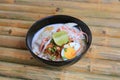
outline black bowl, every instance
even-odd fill
[[[55,16],[50,16],[41,20],[36,21],[31,27],[27,33],[26,38],[26,44],[28,48],[28,49],[31,53],[33,57],[34,57],[41,62],[42,61],[44,63],[54,66],[61,66],[70,65],[78,61],[86,52],[90,46],[91,44],[92,39],[92,35],[90,30],[86,24],[80,20],[76,18],[70,16],[64,15],[53,15]],[[70,60],[62,61],[51,61],[43,59],[39,57],[32,52],[32,40],[37,31],[41,29],[47,25],[58,23],[70,23],[68,22],[73,22],[78,24],[81,28],[83,32],[85,32],[88,36],[88,41],[86,45],[86,49],[84,51],[81,55],[77,56],[74,58]]]

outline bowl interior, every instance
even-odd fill
[[[85,55],[85,53],[88,49],[90,46],[92,39],[92,35],[90,30],[86,24],[80,20],[76,18],[70,16],[64,15],[54,15],[56,16],[51,16],[37,21],[32,25],[27,34],[26,39],[26,44],[32,55],[39,60],[47,64],[49,64],[55,66],[60,66],[70,64],[72,64],[76,62],[81,58],[84,53]],[[73,22],[78,24],[81,28],[83,32],[85,32],[88,36],[88,40],[85,51],[79,56],[74,58],[75,59],[70,60],[55,62],[57,61],[51,61],[45,60],[35,55],[32,51],[32,40],[36,32],[46,26],[51,24],[62,23],[70,23],[68,22]]]

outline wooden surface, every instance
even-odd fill
[[[0,80],[120,80],[120,0],[0,0]],[[57,14],[64,14],[73,16],[78,18],[85,22],[90,28],[92,32],[93,36],[93,39],[92,44],[86,55],[79,61],[73,65],[65,68],[57,68],[49,67],[43,64],[38,62],[32,57],[30,53],[27,49],[25,43],[25,39],[26,33],[30,27],[36,20],[41,19],[47,16],[51,15],[55,15]]]

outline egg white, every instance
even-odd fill
[[[71,47],[76,51],[82,46],[80,44],[75,42],[70,42],[72,43],[69,43],[65,45],[64,46],[61,52],[61,57],[62,55],[63,60],[67,60],[67,59],[64,54],[65,52],[64,51],[65,47],[66,49],[70,47]]]

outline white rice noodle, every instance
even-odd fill
[[[44,45],[44,47],[42,51],[40,52],[44,52],[44,51],[49,43],[50,43],[51,39],[49,39]]]
[[[60,26],[60,30],[63,30],[67,32],[69,37],[75,41],[79,42],[77,41],[80,39],[85,39],[85,36],[82,34],[85,34],[81,31],[83,30],[79,30],[73,26],[77,26],[77,24],[75,23],[68,23],[64,24],[61,28]]]
[[[84,34],[86,33],[82,32],[81,28],[80,30],[74,27],[74,26],[78,26],[77,25],[76,23],[67,23],[65,24],[54,24],[46,26],[47,27],[52,26],[54,29],[50,31],[45,30],[45,28],[42,29],[36,33],[34,39],[33,37],[32,46],[33,49],[32,49],[35,54],[44,59],[49,60],[51,59],[51,55],[47,54],[45,54],[43,53],[47,46],[50,42],[52,38],[52,34],[54,33],[59,29],[67,32],[69,37],[72,39],[73,39],[74,42],[80,43],[80,47],[81,47],[77,54],[78,55],[79,55],[84,51],[85,45],[84,41],[81,39],[85,39],[85,38]],[[43,39],[46,39],[44,38],[49,38],[49,40],[45,42],[44,46],[42,50],[43,51],[39,51],[40,44],[41,44]],[[62,59],[56,59],[58,60],[54,60],[57,61],[62,61]]]

